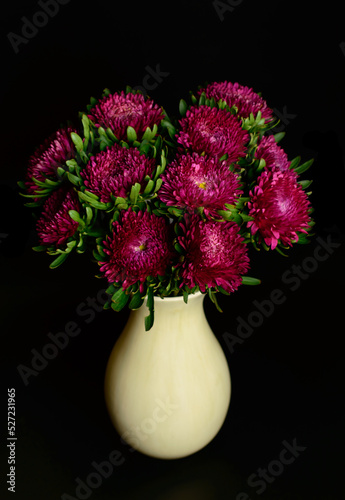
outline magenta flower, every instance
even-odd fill
[[[307,229],[310,221],[309,211],[310,203],[306,194],[297,180],[297,176],[294,172],[290,170],[286,172],[274,171],[264,171],[257,180],[258,184],[255,186],[254,191],[249,192],[251,199],[248,203],[249,213],[255,220],[247,222],[247,227],[251,227],[252,235],[259,231],[260,236],[264,239],[265,243],[273,249],[277,246],[279,239],[283,245],[288,245],[292,246],[292,240],[298,241],[298,232],[307,233]]]
[[[289,170],[290,164],[287,155],[283,149],[279,147],[275,140],[273,136],[263,136],[256,150],[255,154],[255,158],[259,159],[263,158],[266,163],[265,170],[278,171],[283,172]]]
[[[206,286],[211,287],[222,286],[228,293],[236,290],[242,282],[242,275],[248,271],[249,265],[249,259],[247,255],[247,248],[239,234],[239,226],[232,222],[224,222],[204,221],[194,214],[186,217],[181,226],[184,231],[184,235],[178,237],[178,242],[186,250],[186,256],[181,265],[181,276],[183,280],[182,287],[185,283],[190,289],[198,285],[202,293],[206,291]]]
[[[141,287],[141,291],[144,291],[142,285],[148,276],[164,275],[168,265],[172,258],[173,252],[172,240],[170,236],[170,229],[165,219],[149,213],[140,211],[137,213],[129,209],[129,210],[123,213],[121,222],[117,221],[113,222],[113,233],[104,243],[104,251],[110,258],[104,262],[98,262],[101,266],[100,270],[104,273],[110,283],[117,282],[122,282],[123,289],[127,288],[138,281],[140,281]]]
[[[238,84],[239,83],[223,82],[214,82],[207,86],[206,88],[199,91],[199,95],[204,91],[207,98],[214,98],[217,102],[221,99],[225,101],[229,107],[236,106],[239,116],[245,118],[249,117],[250,113],[253,113],[254,118],[260,110],[262,117],[266,119],[266,122],[272,120],[272,110],[267,105],[266,101],[249,87]]]
[[[206,106],[192,107],[186,112],[186,116],[180,120],[181,130],[177,138],[177,142],[187,149],[200,154],[205,153],[219,158],[228,153],[228,162],[236,162],[246,154],[245,149],[245,145],[249,139],[248,133],[242,129],[240,121],[228,111]]]
[[[230,171],[227,162],[219,162],[214,158],[200,155],[196,153],[192,153],[178,157],[166,169],[162,177],[163,181],[162,186],[158,192],[158,197],[169,206],[186,207],[193,209],[200,207],[204,207],[204,214],[217,216],[217,210],[223,210],[225,203],[235,204],[237,199],[241,194],[239,177],[234,173]]]
[[[157,105],[150,99],[145,99],[144,95],[130,93],[126,94],[122,91],[121,93],[110,94],[102,99],[90,110],[89,119],[94,122],[97,127],[101,126],[106,129],[108,126],[119,140],[125,140],[127,137],[127,127],[130,126],[134,128],[140,140],[147,127],[152,128],[154,124],[159,125],[164,116],[162,108]]]
[[[49,137],[42,145],[38,147],[32,156],[30,157],[27,171],[25,184],[29,194],[39,194],[39,192],[42,188],[38,187],[33,178],[43,183],[47,178],[54,181],[58,180],[57,168],[60,167],[66,169],[65,162],[74,157],[74,145],[69,134],[76,131],[70,127],[60,129]]]
[[[41,215],[37,222],[36,227],[38,235],[41,245],[55,245],[60,248],[69,238],[75,234],[79,224],[70,218],[68,211],[73,210],[79,211],[80,207],[78,197],[73,188],[68,189],[64,186],[54,191],[44,203]]]
[[[111,201],[111,195],[122,197],[126,198],[129,193],[132,186],[136,183],[144,184],[145,175],[151,175],[155,167],[155,160],[151,159],[140,153],[138,149],[134,148],[126,148],[116,144],[90,158],[88,163],[80,174],[83,179],[87,190],[99,196],[100,200],[105,203]]]

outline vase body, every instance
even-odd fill
[[[113,424],[121,437],[133,448],[149,456],[165,459],[183,458],[199,450],[208,444],[217,434],[223,423],[229,407],[231,388],[229,368],[224,354],[206,319],[203,308],[204,294],[198,293],[190,296],[186,305],[182,297],[164,298],[155,297],[155,318],[153,328],[146,333],[144,325],[144,317],[149,313],[145,303],[137,310],[131,312],[127,323],[112,351],[107,366],[105,380],[105,398],[109,414]]]

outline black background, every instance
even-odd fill
[[[260,1],[243,0],[220,15],[211,1],[125,3],[122,7],[115,2],[86,2],[71,0],[15,53],[7,36],[11,32],[21,35],[23,16],[30,20],[41,8],[35,0],[5,3],[1,37],[2,52],[0,213],[1,381],[1,428],[5,435],[1,442],[1,482],[5,497],[11,498],[5,483],[8,470],[6,442],[7,388],[15,387],[17,409],[16,498],[60,499],[64,492],[75,497],[76,477],[84,481],[93,470],[92,461],[102,462],[114,448],[121,452],[125,462],[89,496],[94,499],[149,499],[160,500],[191,499],[235,499],[240,492],[246,492],[249,499],[300,500],[330,500],[344,498],[344,380],[342,339],[344,332],[343,310],[344,250],[344,181],[345,35],[341,5],[333,2]],[[224,313],[218,313],[206,297],[205,313],[227,356],[232,377],[233,391],[229,413],[219,434],[204,450],[181,460],[161,461],[133,452],[121,441],[109,422],[103,398],[103,375],[110,351],[126,321],[128,313],[97,312],[88,324],[75,310],[106,285],[93,277],[96,270],[84,255],[69,259],[59,270],[49,270],[50,257],[32,252],[33,234],[31,216],[17,192],[16,181],[24,177],[28,159],[38,145],[68,119],[76,121],[78,111],[84,110],[91,96],[99,97],[105,86],[116,92],[128,85],[141,85],[149,67],[157,67],[169,74],[148,94],[172,115],[177,114],[179,100],[204,81],[235,81],[261,92],[271,108],[291,115],[281,124],[287,134],[281,144],[291,158],[300,154],[304,161],[315,157],[314,165],[303,178],[313,178],[311,201],[315,209],[315,236],[309,246],[296,245],[286,259],[275,252],[252,252],[251,275],[262,278],[261,287],[243,287],[233,296],[220,298]],[[30,367],[32,349],[41,350],[48,343],[47,333],[63,331],[69,321],[76,321],[82,332],[25,386],[16,368],[20,363]],[[256,305],[269,297],[273,290],[280,289],[286,298],[244,343],[235,345],[232,353],[224,338],[225,332],[236,333],[239,316],[246,321]],[[247,482],[249,476],[279,457],[283,441],[294,442],[306,448],[260,496]],[[297,285],[281,281],[283,274],[302,264],[311,266]],[[334,245],[322,262],[315,259],[314,253],[326,239]]]

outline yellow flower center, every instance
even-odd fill
[[[146,245],[145,244],[141,244],[139,247],[139,251],[140,249],[141,251],[146,249]]]
[[[206,183],[204,182],[202,182],[198,184],[198,187],[205,190],[206,188]]]

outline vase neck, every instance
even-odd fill
[[[154,304],[155,318],[158,315],[163,316],[165,315],[167,319],[173,315],[177,314],[182,317],[186,315],[197,314],[204,315],[203,302],[206,294],[198,293],[189,295],[187,304],[184,301],[183,296],[169,297],[162,298],[154,295]],[[136,311],[146,316],[148,312],[147,305],[147,299],[145,299],[144,304]]]

